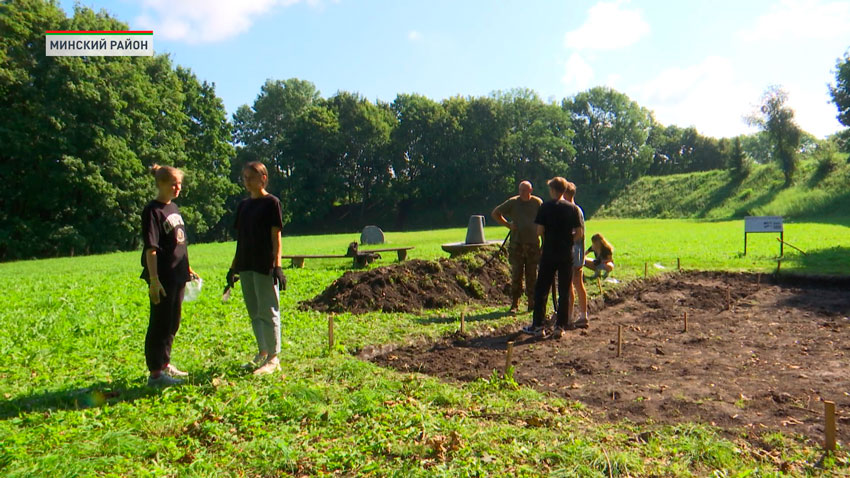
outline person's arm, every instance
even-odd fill
[[[151,301],[155,304],[159,304],[161,297],[165,297],[166,293],[158,277],[158,266],[157,262],[156,249],[150,248],[145,251],[145,257],[149,278],[149,294]]]
[[[498,223],[512,230],[515,230],[516,226],[513,222],[510,222],[504,217],[503,212],[509,203],[510,199],[495,208],[491,213],[491,217]]]
[[[281,248],[281,229],[277,227],[272,227],[271,230],[272,252],[274,256],[274,267],[282,267]]]

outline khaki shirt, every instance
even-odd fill
[[[509,199],[497,207],[496,211],[506,217],[517,226],[516,231],[511,234],[511,244],[539,244],[539,240],[535,220],[538,210],[543,202],[541,198],[532,195],[528,201],[524,201],[517,195]]]

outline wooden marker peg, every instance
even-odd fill
[[[684,332],[687,333],[688,331],[688,313],[689,312],[685,311],[683,317]]]
[[[334,345],[334,318],[332,314],[328,318],[328,349],[329,353],[332,352]]]
[[[644,278],[647,278],[648,276],[648,264],[649,263],[645,262],[644,273]]]
[[[681,258],[677,257],[677,270],[680,271],[681,271],[681,264],[680,259]]]
[[[824,426],[825,436],[824,447],[825,451],[830,452],[835,451],[836,445],[836,433],[835,410],[835,403],[832,401],[824,401],[824,418],[825,422]]]
[[[460,333],[463,334],[465,333],[465,311],[462,311],[460,317]]]
[[[603,291],[601,277],[597,277],[597,283],[599,290],[600,296],[604,296]]]
[[[622,330],[623,326],[622,325],[618,325],[617,334],[617,357],[621,357],[622,353]]]
[[[730,288],[727,288],[726,291],[726,296],[727,310],[731,310],[732,306],[732,304]]]
[[[779,260],[777,261],[777,265],[776,274],[778,275],[780,273],[781,267],[781,260]]]
[[[506,359],[504,371],[505,375],[507,375],[508,371],[511,367],[513,351],[514,341],[508,341],[506,351]]]

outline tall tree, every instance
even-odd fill
[[[600,183],[616,179],[630,180],[635,179],[646,172],[652,160],[652,148],[646,143],[653,120],[650,112],[630,99],[624,94],[607,87],[595,87],[563,101],[562,107],[570,114],[575,135],[573,141],[576,153],[572,166],[574,173],[582,176],[591,183]]]
[[[772,145],[773,152],[784,174],[786,187],[791,185],[797,166],[798,159],[797,155],[803,133],[794,120],[794,111],[787,105],[788,97],[787,92],[778,86],[771,86],[763,94],[759,110],[747,117],[748,123],[759,127],[768,134]]]
[[[208,115],[200,113],[203,100],[190,97],[203,94],[215,103],[212,87],[194,89],[175,72],[167,56],[139,57],[45,57],[45,30],[126,30],[128,26],[102,13],[78,5],[70,19],[54,3],[36,0],[22,0],[0,3],[0,109],[0,181],[13,187],[0,188],[0,259],[132,249],[139,243],[139,213],[153,192],[152,181],[145,169],[154,162],[184,167],[195,191],[207,191],[186,202],[189,234],[197,235],[217,222],[220,211],[201,206],[223,201],[219,179],[198,173],[213,169],[211,157],[198,155],[185,141],[206,136],[207,123],[192,130],[193,122]],[[228,164],[227,127],[220,130],[203,148],[212,145],[221,153],[214,161]]]
[[[828,87],[833,100],[838,110],[837,120],[846,127],[850,127],[850,51],[848,51],[843,59],[839,59],[836,63],[835,75],[836,81]]]

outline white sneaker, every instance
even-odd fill
[[[182,371],[177,368],[169,363],[163,371],[165,373],[172,377],[186,377],[189,375],[188,372]]]
[[[246,370],[253,370],[262,365],[266,362],[268,356],[266,354],[262,354],[258,353],[248,362],[242,365],[242,368]]]
[[[147,384],[150,387],[166,387],[183,384],[184,382],[183,380],[171,377],[166,373],[162,373],[157,377],[149,376]]]
[[[265,375],[280,370],[280,363],[279,358],[275,357],[268,360],[261,366],[254,371],[254,375]]]

